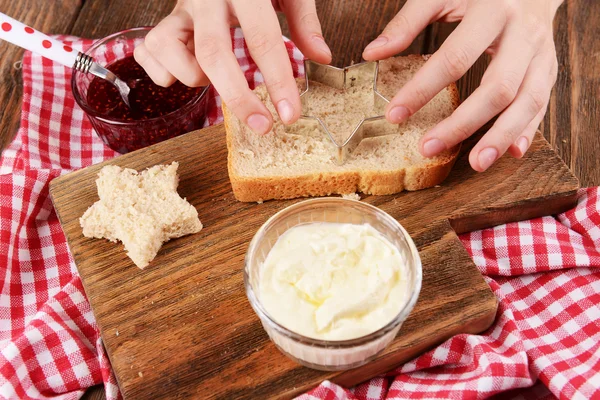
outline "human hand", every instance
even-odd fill
[[[172,12],[148,33],[143,44],[135,48],[134,57],[157,85],[170,86],[176,79],[189,86],[196,87],[212,83],[229,109],[255,132],[263,135],[272,128],[272,116],[263,103],[252,93],[233,53],[229,27],[239,23],[243,31],[250,53],[264,77],[269,94],[282,121],[287,124],[295,122],[301,114],[301,104],[291,65],[282,37],[276,11],[284,11],[289,24],[292,39],[305,56],[321,63],[330,63],[331,53],[321,34],[321,29],[313,0],[180,0]]]
[[[421,108],[446,86],[462,77],[483,52],[492,54],[492,60],[485,73],[480,85],[455,111],[452,115],[438,124],[421,139],[419,148],[424,157],[431,157],[463,141],[495,116],[501,114],[491,128],[479,141],[472,150],[469,157],[470,165],[477,171],[485,171],[507,151],[516,158],[522,157],[528,149],[546,110],[552,88],[556,80],[557,62],[552,33],[552,23],[556,10],[563,0],[408,0],[402,9],[387,26],[379,37],[365,48],[363,56],[366,60],[384,59],[404,50],[429,23],[438,20],[446,22],[463,20],[440,48],[395,96],[386,107],[386,118],[393,123],[402,122]]]

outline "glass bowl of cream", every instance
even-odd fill
[[[340,198],[318,198],[299,202],[276,213],[257,231],[249,246],[245,259],[244,280],[247,297],[272,342],[285,354],[295,361],[310,368],[330,371],[354,368],[369,362],[392,342],[417,301],[421,286],[422,276],[421,260],[415,244],[404,228],[392,217],[377,207],[358,201]]]

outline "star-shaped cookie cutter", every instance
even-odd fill
[[[363,139],[371,137],[391,135],[390,129],[382,129],[381,124],[391,125],[385,119],[383,111],[389,100],[382,95],[377,89],[377,82],[379,67],[379,62],[364,62],[343,68],[322,64],[309,60],[304,60],[305,72],[305,89],[300,95],[302,103],[303,112],[298,121],[302,125],[316,124],[318,129],[323,130],[336,148],[336,160],[338,165],[343,165],[347,158],[358,146]],[[372,88],[374,107],[378,111],[377,115],[363,118],[356,126],[348,137],[341,144],[337,142],[331,131],[327,127],[322,119],[314,115],[305,115],[304,111],[309,109],[308,104],[310,100],[310,81],[317,82],[341,90],[345,90],[357,85],[363,84],[365,80],[371,81],[370,87]],[[297,132],[302,134],[308,130],[301,130]]]

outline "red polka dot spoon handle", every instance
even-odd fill
[[[76,69],[85,73],[90,73],[101,78],[109,81],[116,86],[126,104],[129,106],[128,97],[130,90],[126,83],[121,80],[108,70],[98,64],[90,57],[73,49],[68,45],[62,43],[0,12],[0,39],[4,40],[37,54],[61,64]]]

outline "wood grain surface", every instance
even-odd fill
[[[69,33],[80,37],[93,38],[100,38],[118,31],[134,27],[145,26],[153,26],[157,24],[166,16],[170,13],[176,3],[176,0],[142,1],[120,0],[86,0],[83,5],[76,21]]]
[[[55,179],[50,186],[51,195],[96,318],[115,373],[126,398],[244,398],[289,397],[310,389],[326,378],[350,386],[386,371],[455,334],[462,332],[480,332],[491,324],[495,316],[496,300],[455,234],[501,223],[556,213],[574,205],[578,182],[542,137],[538,137],[527,157],[516,162],[505,158],[486,173],[478,174],[470,169],[465,153],[473,141],[468,142],[451,175],[440,187],[390,196],[371,196],[362,200],[379,207],[398,219],[413,237],[422,257],[424,275],[422,292],[416,307],[392,345],[378,358],[366,366],[342,374],[318,372],[299,366],[282,355],[269,341],[245,296],[242,277],[244,255],[252,236],[271,215],[296,201],[272,201],[260,204],[238,202],[233,198],[226,170],[226,146],[222,125],[182,136]],[[180,163],[180,193],[195,206],[205,227],[200,233],[169,242],[146,270],[140,272],[126,256],[121,245],[82,237],[78,219],[96,199],[95,176],[103,165],[112,164],[139,169],[174,160]]]
[[[566,2],[558,11],[554,23],[555,39],[559,68],[557,81],[550,102],[549,109],[543,124],[543,132],[553,146],[581,181],[582,186],[600,186],[600,32],[600,1],[572,0]]]

